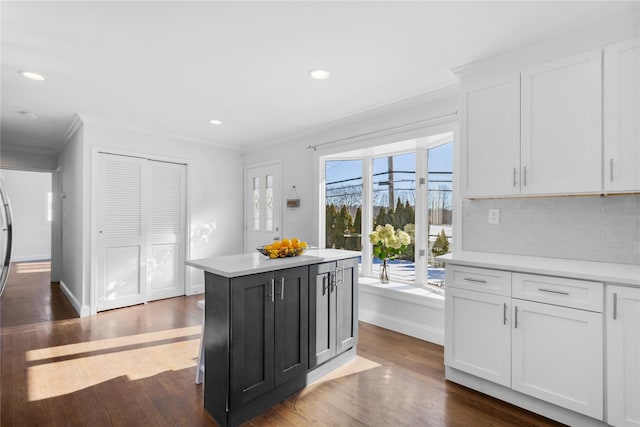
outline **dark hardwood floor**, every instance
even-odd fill
[[[48,263],[19,263],[13,265],[8,286],[1,300],[1,385],[0,424],[6,426],[207,426],[216,424],[202,407],[203,387],[194,383],[202,314],[195,304],[201,296],[174,298],[79,318],[56,284],[50,283]],[[326,378],[313,384],[245,424],[252,426],[554,426],[559,424],[444,380],[443,351],[442,347],[361,322],[357,359]]]

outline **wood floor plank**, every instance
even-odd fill
[[[106,312],[80,319],[55,282],[51,284],[46,263],[13,265],[5,293],[1,299],[0,426],[216,426],[202,406],[203,386],[194,383],[199,347],[199,333],[203,314],[196,304],[200,296],[174,298]],[[442,347],[361,322],[357,360],[310,386],[244,424],[250,426],[306,427],[311,426],[522,426],[543,427],[560,425],[544,418],[445,380]]]

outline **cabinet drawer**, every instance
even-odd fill
[[[603,284],[599,282],[562,278],[547,276],[517,273],[514,273],[512,279],[512,297],[516,298],[574,308],[598,312],[603,312]]]
[[[507,296],[511,296],[511,273],[505,271],[471,267],[455,266],[449,266],[446,270],[446,286],[499,295]]]

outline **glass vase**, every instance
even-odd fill
[[[389,284],[388,267],[387,259],[383,259],[380,268],[380,282],[383,284]]]

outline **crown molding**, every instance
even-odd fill
[[[48,156],[57,154],[56,150],[49,148],[16,144],[1,143],[0,150],[4,152],[13,152],[29,154],[46,155]]]
[[[290,143],[297,141],[321,138],[329,134],[361,123],[374,121],[381,118],[408,112],[414,113],[422,108],[427,108],[431,105],[443,100],[450,99],[457,99],[459,92],[459,84],[456,83],[395,101],[321,123],[313,127],[302,130],[296,133],[291,133],[279,138],[274,138],[268,141],[255,142],[246,146],[245,151],[257,148],[263,148],[267,146]]]
[[[518,48],[487,57],[455,68],[451,71],[463,81],[489,77],[519,71],[537,65],[593,49],[600,48],[612,43],[638,36],[640,24],[638,14],[615,14],[591,25],[569,30],[563,33],[524,45]]]
[[[80,117],[76,114],[73,120],[65,132],[62,138],[62,141],[60,145],[60,149],[65,146],[77,131],[78,129],[82,127],[83,123]]]

